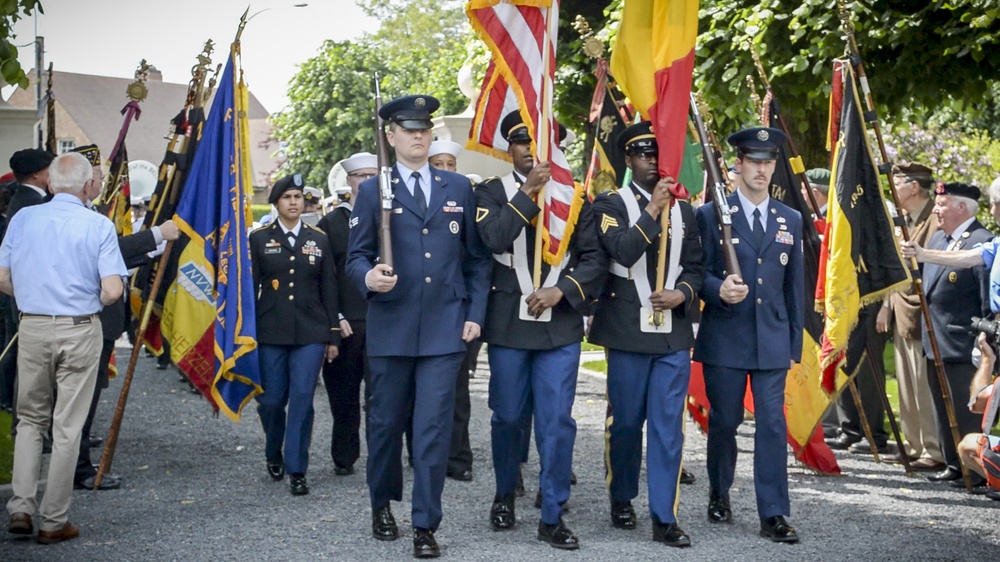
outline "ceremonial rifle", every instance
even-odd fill
[[[863,115],[864,120],[872,125],[880,151],[881,162],[878,167],[879,172],[886,176],[896,209],[902,209],[899,197],[892,180],[891,163],[886,151],[872,95],[856,40],[850,12],[844,0],[838,0],[839,11],[846,40],[846,52],[852,65],[856,70],[863,93],[867,111]],[[938,379],[953,442],[957,446],[961,439],[954,405],[951,398],[951,388],[945,371],[923,287],[919,269],[915,259],[910,260],[911,275],[913,292],[918,296]],[[969,470],[963,463],[959,463],[967,493],[973,493],[972,479]],[[909,230],[904,220],[899,227],[904,241],[910,241]]]
[[[722,231],[721,241],[726,265],[726,274],[732,274],[742,278],[742,275],[732,238],[732,215],[726,200],[726,183],[718,160],[702,116],[698,106],[696,95],[692,92],[690,96],[691,110],[698,133],[703,152],[703,157],[712,195],[715,205],[716,217]]]
[[[386,265],[391,269],[383,274],[387,276],[392,276],[393,261],[391,235],[392,202],[394,198],[392,187],[392,173],[389,164],[388,148],[384,128],[384,122],[379,113],[382,105],[378,73],[375,73],[375,103],[377,163],[379,170],[378,180],[381,203],[381,216],[379,232],[380,236],[380,262]]]

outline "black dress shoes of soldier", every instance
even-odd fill
[[[540,520],[539,524],[537,537],[539,541],[547,542],[551,546],[558,549],[569,550],[575,550],[579,548],[579,544],[578,539],[572,531],[566,527],[561,518],[557,524],[551,525],[545,523]]]
[[[267,461],[267,471],[269,476],[275,481],[281,481],[284,477],[285,471],[283,461],[279,459],[274,461],[270,460]]]
[[[440,557],[440,550],[432,531],[428,529],[415,528],[413,530],[413,554],[414,558],[436,558]]]
[[[631,502],[622,502],[612,501],[611,506],[611,522],[614,528],[629,530],[633,530],[636,526],[636,514]]]
[[[943,482],[957,480],[962,478],[961,471],[947,465],[941,472],[934,473],[927,477],[927,480],[934,482]]]
[[[761,521],[760,536],[768,539],[773,542],[790,543],[797,543],[799,539],[797,534],[793,527],[790,526],[783,516],[778,516],[765,519]]]
[[[503,531],[512,529],[516,526],[515,505],[515,497],[513,493],[506,496],[495,496],[490,512],[490,522],[491,528],[495,531]]]
[[[388,541],[396,540],[399,536],[399,532],[396,522],[389,506],[388,505],[382,508],[374,510],[372,516],[372,531],[373,537],[379,540]]]
[[[676,522],[670,523],[662,523],[658,521],[654,517],[652,526],[653,528],[653,540],[672,547],[688,547],[692,545],[689,537],[679,526]]]
[[[470,468],[469,470],[462,470],[453,472],[448,470],[447,475],[448,477],[458,481],[468,482],[473,481],[474,477],[473,472]]]
[[[694,474],[683,468],[682,467],[679,481],[682,484],[695,484],[696,478]]]
[[[309,492],[307,481],[305,475],[301,474],[292,474],[290,477],[290,488],[291,494],[296,496],[307,495]]]
[[[728,494],[722,495],[712,492],[710,495],[710,499],[707,512],[708,520],[713,523],[727,523],[732,521],[732,513]]]
[[[334,471],[335,475],[342,476],[351,475],[355,473],[354,466],[342,466],[335,463],[334,467]]]

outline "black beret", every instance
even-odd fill
[[[619,134],[617,141],[618,148],[628,155],[636,153],[650,153],[654,154],[658,153],[658,144],[652,129],[651,122],[647,121],[644,121],[631,125]]]
[[[736,132],[728,137],[727,142],[737,149],[738,156],[759,160],[773,160],[778,158],[780,146],[787,140],[785,134],[780,130],[767,127],[753,127]]]
[[[935,195],[948,195],[964,197],[978,201],[981,196],[981,190],[976,186],[960,182],[950,183],[945,183],[937,182],[935,190]]]
[[[892,166],[892,175],[898,175],[905,176],[912,179],[921,179],[929,181],[933,180],[933,172],[929,167],[915,162],[900,162]]]
[[[11,157],[9,163],[10,168],[17,176],[26,176],[48,168],[55,157],[49,152],[38,149],[30,148],[15,152]]]
[[[501,122],[500,128],[501,136],[510,143],[530,143],[532,139],[528,127],[524,124],[519,110],[515,110],[508,113]]]
[[[288,190],[296,189],[302,191],[305,185],[301,174],[292,174],[284,177],[275,182],[271,190],[268,200],[268,204],[275,204],[278,199]]]
[[[397,98],[386,103],[380,108],[378,113],[381,118],[388,122],[395,122],[404,128],[412,130],[428,130],[432,128],[431,114],[439,108],[440,104],[439,100],[429,95],[410,95]]]
[[[73,148],[71,152],[79,153],[88,159],[92,166],[101,166],[101,157],[99,147],[95,144],[82,146]]]

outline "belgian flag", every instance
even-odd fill
[[[821,305],[825,315],[825,328],[821,343],[820,364],[823,371],[821,384],[824,391],[835,396],[847,381],[846,377],[837,375],[838,367],[846,361],[846,372],[853,373],[864,356],[864,346],[856,344],[861,334],[851,337],[859,320],[859,311],[863,306],[881,300],[889,293],[905,289],[912,280],[895,240],[892,222],[886,204],[862,114],[855,73],[847,63],[843,68],[843,97],[838,126],[834,149],[831,183],[834,191],[828,202],[828,227],[820,257],[825,261],[822,278],[817,287],[817,305]]]

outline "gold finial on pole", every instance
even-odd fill
[[[126,93],[129,98],[134,101],[139,102],[143,101],[148,95],[148,90],[145,85],[151,66],[147,63],[146,59],[142,59],[137,68],[134,74],[134,81],[127,86]]]
[[[603,42],[595,36],[594,32],[587,21],[581,15],[577,15],[572,25],[580,35],[583,42],[582,49],[587,56],[595,59],[600,58],[604,55],[605,47]]]

